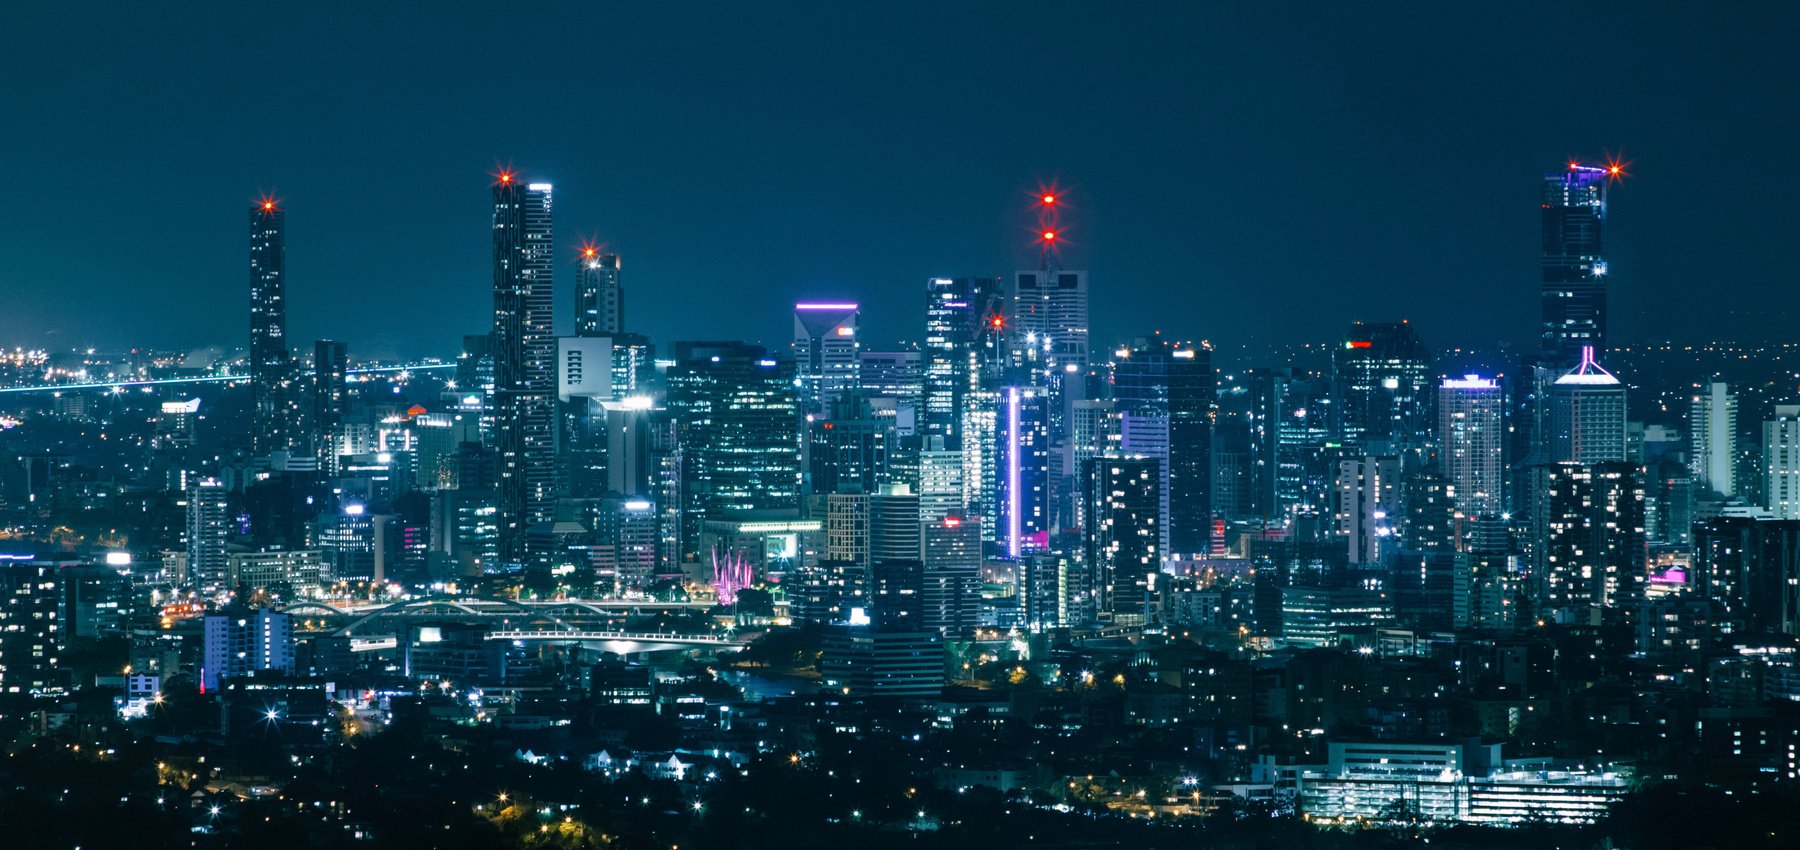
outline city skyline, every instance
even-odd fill
[[[1705,10],[1512,3],[1502,9],[1277,3],[633,7],[552,3],[496,11],[453,0],[428,11],[221,7],[198,14],[0,12],[0,152],[29,169],[0,200],[0,831],[24,848],[972,848],[1032,847],[1786,849],[1800,823],[1800,308],[1785,277],[1800,168],[1778,159],[1743,177],[1746,152],[1794,135],[1800,7]]]
[[[1772,223],[1793,219],[1795,200],[1706,176],[1794,118],[1778,110],[1751,128],[1735,119],[1744,105],[1775,94],[1796,69],[1772,46],[1795,29],[1791,17],[1763,11],[1714,23],[1735,39],[1684,41],[1675,21],[1611,15],[1607,35],[1567,50],[1574,35],[1534,26],[1552,8],[1524,6],[1480,20],[1484,46],[1428,49],[1442,79],[1402,78],[1398,60],[1349,55],[1320,34],[1334,23],[1378,42],[1409,43],[1454,19],[1454,13],[1301,19],[1290,10],[1153,10],[1171,35],[1149,36],[1057,6],[1015,22],[978,9],[951,21],[901,15],[890,27],[894,56],[860,51],[865,36],[855,19],[825,13],[755,49],[728,36],[730,16],[692,22],[696,41],[745,67],[739,78],[693,69],[668,81],[668,105],[634,93],[669,25],[646,11],[573,19],[630,34],[593,73],[608,122],[634,128],[587,145],[593,119],[534,129],[442,118],[481,115],[497,87],[536,74],[557,90],[589,90],[548,31],[540,58],[487,83],[414,54],[413,44],[463,31],[461,9],[403,39],[399,20],[376,16],[368,28],[398,43],[396,58],[376,58],[307,28],[265,37],[250,14],[200,24],[222,46],[132,85],[144,102],[114,104],[118,80],[79,62],[86,50],[106,49],[113,69],[152,62],[123,32],[133,15],[104,23],[69,57],[8,41],[17,80],[0,107],[41,131],[7,139],[9,159],[57,176],[59,191],[31,206],[0,201],[0,286],[14,296],[0,338],[25,347],[231,346],[241,320],[225,309],[243,254],[220,223],[264,190],[288,205],[293,338],[349,339],[353,351],[392,356],[442,353],[483,322],[481,176],[508,164],[561,185],[559,259],[590,239],[631,266],[637,326],[656,339],[737,337],[780,345],[783,305],[811,297],[862,302],[871,340],[920,339],[910,319],[919,279],[996,274],[1034,266],[1029,202],[1040,181],[1066,191],[1073,208],[1062,249],[1094,278],[1096,338],[1114,340],[1149,332],[1130,318],[1157,310],[1163,330],[1234,345],[1326,339],[1342,321],[1412,319],[1437,344],[1528,343],[1537,319],[1537,226],[1515,211],[1534,201],[1534,180],[1559,162],[1623,157],[1637,176],[1614,195],[1609,240],[1615,338],[1769,339],[1794,317],[1777,296],[1786,264]],[[142,139],[127,151],[102,152],[68,137],[100,120],[135,121],[149,104],[172,105],[200,136]],[[1565,105],[1562,88],[1577,68],[1638,67],[1674,42],[1696,58],[1636,84],[1596,79],[1593,95]],[[1277,29],[1320,55],[1295,64],[1241,54],[1231,35]],[[51,223],[98,204],[131,225],[76,249]],[[1430,187],[1431,217],[1370,204],[1396,175],[1412,173]],[[77,323],[54,313],[53,294],[81,283],[121,309]],[[694,133],[697,115],[746,127],[740,87],[771,113],[766,134]],[[36,123],[56,92],[120,108]],[[1062,44],[1080,30],[1080,68],[1029,60],[1033,44]],[[955,37],[1007,32],[991,64],[953,51]],[[942,62],[898,89],[883,73],[912,55]],[[268,106],[231,76],[207,72],[253,60],[269,71],[256,83]],[[1019,128],[1083,114],[1088,131],[1053,137]],[[1721,277],[1743,291],[1743,303],[1709,301],[1700,282]],[[365,76],[390,72],[417,97],[361,88]],[[1683,121],[1669,121],[1659,91],[1718,92],[1682,101]],[[673,292],[692,289],[725,309],[695,316]],[[1778,158],[1758,163],[1759,181],[1780,183],[1794,166]],[[352,184],[374,180],[393,204],[363,204]],[[429,296],[445,307],[394,322],[406,304]],[[937,129],[959,125],[981,142],[940,141]],[[1267,296],[1312,308],[1275,316]],[[1183,32],[1211,51],[1159,41]],[[210,95],[204,104],[174,93],[178,83]],[[207,133],[250,141],[221,151]],[[815,61],[830,62],[842,78],[811,74]],[[1699,247],[1726,240],[1735,248],[1722,257]],[[447,72],[442,81],[415,79],[421,68]],[[1126,34],[1165,49],[1134,50]],[[799,113],[820,97],[834,108]],[[648,139],[688,138],[657,150]]]

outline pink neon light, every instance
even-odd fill
[[[720,604],[730,606],[735,604],[737,593],[751,586],[753,574],[752,565],[737,551],[728,552],[722,560],[715,546],[711,552],[711,561],[713,576],[711,583]]]
[[[794,306],[796,310],[853,310],[858,309],[859,305],[855,303],[798,303]]]
[[[1019,440],[1020,434],[1019,423],[1020,393],[1018,388],[1009,388],[1008,403],[1008,439],[1011,447],[1008,458],[1008,533],[1007,540],[1008,554],[1016,559],[1020,553],[1021,519]]]

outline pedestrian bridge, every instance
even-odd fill
[[[748,637],[623,631],[559,630],[493,630],[486,634],[486,640],[502,640],[518,642],[549,642],[595,644],[610,652],[625,654],[670,649],[697,648],[740,648],[749,644]]]

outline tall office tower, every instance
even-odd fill
[[[924,409],[920,417],[919,434],[950,438],[949,448],[958,448],[965,402],[972,389],[977,386],[980,370],[976,363],[980,342],[988,328],[1005,321],[999,307],[1001,278],[933,278],[927,281],[925,342],[922,356]]]
[[[869,575],[872,594],[873,619],[879,626],[918,628],[924,617],[924,555],[919,498],[903,485],[889,488],[868,498]]]
[[[1023,618],[1028,631],[1038,633],[1095,619],[1095,613],[1084,578],[1084,570],[1075,557],[1067,553],[1052,551],[1030,555],[1022,559],[1016,566]]]
[[[207,593],[228,590],[227,540],[229,529],[227,510],[227,488],[216,480],[208,479],[191,486],[187,493],[186,524],[186,541],[188,585]]]
[[[0,693],[18,695],[56,695],[64,690],[59,653],[66,637],[63,633],[64,592],[61,566],[48,562],[8,563],[0,564]]]
[[[1764,506],[1775,516],[1784,519],[1800,519],[1800,405],[1776,405],[1774,419],[1765,421],[1763,431]]]
[[[1453,550],[1457,541],[1456,517],[1459,512],[1453,494],[1454,488],[1445,475],[1434,469],[1425,468],[1403,473],[1400,496],[1404,509],[1404,521],[1401,528],[1401,548],[1404,552],[1419,554]]]
[[[1272,483],[1275,502],[1274,525],[1298,525],[1316,521],[1326,513],[1335,479],[1337,450],[1333,447],[1332,426],[1334,415],[1330,385],[1326,381],[1301,377],[1273,377],[1275,384],[1270,402],[1276,414],[1269,438],[1274,442],[1268,455],[1275,466]]]
[[[1687,465],[1677,454],[1669,453],[1648,460],[1645,465],[1646,507],[1646,531],[1651,544],[1682,545],[1690,543],[1693,520],[1694,497],[1692,477]]]
[[[295,671],[294,647],[295,641],[291,615],[263,609],[247,615],[227,612],[207,614],[204,619],[203,663],[200,674],[200,688],[203,693],[217,690],[221,683],[229,679],[264,672],[291,674]]]
[[[1166,553],[1173,559],[1210,555],[1212,524],[1212,449],[1216,383],[1209,346],[1178,344],[1158,339],[1133,346],[1116,361],[1113,371],[1114,406],[1122,414],[1125,454],[1148,453],[1165,461],[1161,468],[1166,524]],[[1131,444],[1131,419],[1145,416],[1162,418],[1165,424],[1166,441],[1163,453],[1142,452]]]
[[[1645,575],[1647,556],[1645,529],[1644,492],[1636,466],[1623,460],[1590,464],[1558,463],[1547,466],[1544,477],[1545,509],[1542,518],[1542,566],[1535,578],[1541,611],[1554,612],[1586,606],[1608,607],[1627,601]]]
[[[899,416],[907,419],[901,426],[905,436],[917,431],[917,423],[922,413],[923,383],[923,352],[903,350],[899,351],[861,351],[859,355],[859,387],[872,398],[890,399]]]
[[[618,255],[602,253],[592,246],[583,247],[578,263],[575,290],[575,335],[579,337],[610,337],[624,332],[624,293],[620,280],[620,263]]]
[[[949,637],[961,635],[976,627],[980,598],[980,569],[982,561],[980,517],[951,514],[923,520],[923,627]]]
[[[832,405],[843,393],[858,386],[860,374],[860,344],[858,333],[859,312],[856,303],[802,302],[795,305],[792,351],[799,385],[802,414],[828,415]]]
[[[613,364],[612,388],[614,400],[651,395],[653,382],[656,374],[655,349],[648,337],[633,333],[619,333],[611,336]]]
[[[1618,174],[1617,169],[1582,166],[1571,162],[1567,171],[1545,175],[1542,203],[1542,343],[1544,351],[1566,365],[1578,362],[1585,346],[1604,352],[1606,345],[1606,262],[1602,257],[1602,227],[1605,216],[1607,182]]]
[[[1397,534],[1402,507],[1400,498],[1402,463],[1399,458],[1367,456],[1339,461],[1338,468],[1335,511],[1337,532],[1347,541],[1348,563],[1354,566],[1380,563],[1385,555],[1400,542]]]
[[[936,522],[948,516],[964,514],[962,455],[960,451],[945,448],[946,438],[939,436],[924,437],[918,456],[917,490],[921,499],[921,520],[926,523]]]
[[[658,517],[654,503],[647,499],[627,497],[608,497],[600,500],[595,522],[596,572],[604,588],[609,577],[613,593],[648,590],[654,582],[660,564]]]
[[[1387,323],[1356,323],[1348,330],[1343,346],[1333,351],[1334,381],[1338,404],[1337,436],[1347,446],[1378,454],[1398,454],[1406,450],[1423,448],[1429,441],[1434,423],[1430,415],[1431,398],[1430,353],[1409,322]]]
[[[1578,365],[1554,381],[1548,392],[1549,413],[1546,419],[1547,461],[1552,462],[1572,462],[1584,464],[1626,460],[1627,407],[1625,387],[1617,378],[1599,366],[1594,358],[1594,349],[1590,346],[1582,349]]]
[[[1019,271],[1012,280],[1009,338],[1015,348],[1012,357],[1015,365],[1034,364],[1045,373],[1061,373],[1064,367],[1071,364],[1086,368],[1089,355],[1089,296],[1087,276],[1085,271]]]
[[[1695,485],[1727,497],[1736,495],[1735,478],[1738,396],[1730,392],[1727,384],[1715,381],[1702,386],[1701,392],[1692,397],[1689,434],[1691,442],[1690,466]]]
[[[250,336],[249,360],[253,397],[253,451],[260,456],[293,448],[299,424],[299,401],[293,393],[293,366],[285,337],[285,211],[272,199],[265,198],[249,210]]]
[[[494,307],[492,333],[495,409],[494,437],[499,469],[500,558],[514,564],[525,560],[527,533],[532,525],[554,521],[554,500],[557,496],[556,415],[556,339],[553,328],[553,272],[552,185],[545,183],[523,184],[514,174],[503,173],[493,187],[493,249]]]
[[[455,370],[454,387],[446,387],[446,393],[456,411],[472,418],[477,423],[479,436],[483,444],[491,446],[495,441],[494,368],[493,343],[494,339],[491,333],[464,335]]]
[[[682,558],[692,560],[704,556],[698,550],[700,532],[707,520],[797,516],[800,508],[801,479],[796,388],[791,366],[772,359],[764,348],[739,342],[681,342],[674,345],[673,363],[667,371],[667,407],[676,423],[679,449],[681,508],[679,536]]]
[[[327,469],[336,469],[328,457],[335,454],[336,438],[342,431],[347,400],[347,355],[345,343],[331,340],[316,340],[314,349],[313,428],[317,436],[315,450],[325,461]]]
[[[806,494],[853,493],[873,493],[887,478],[894,452],[891,420],[877,418],[866,399],[859,394],[852,394],[839,399],[832,417],[803,423],[806,439]]]
[[[1158,580],[1165,554],[1161,549],[1157,517],[1160,509],[1160,461],[1151,457],[1101,456],[1090,460],[1084,472],[1084,488],[1090,525],[1084,536],[1085,557],[1101,615],[1120,625],[1140,625],[1153,622],[1158,613]]]
[[[1445,378],[1440,386],[1438,396],[1439,467],[1451,485],[1457,510],[1466,518],[1500,517],[1506,511],[1505,456],[1505,394],[1497,379],[1467,375],[1460,379]]]
[[[559,477],[565,488],[559,495],[580,499],[598,498],[607,492],[607,412],[604,406],[618,397],[613,388],[614,347],[610,337],[577,337],[557,338],[556,379],[557,441]]]
[[[1695,592],[1720,604],[1734,627],[1729,631],[1763,635],[1800,635],[1800,520],[1757,517],[1721,516],[1695,524],[1692,581]]]
[[[997,442],[997,463],[993,469],[994,481],[991,490],[995,495],[995,506],[1000,526],[996,534],[1007,556],[1016,559],[1022,551],[1042,547],[1048,530],[1047,504],[1049,464],[1047,416],[1050,399],[1041,387],[1008,387],[1003,390],[1004,397]]]
[[[648,397],[636,396],[622,400],[601,402],[605,418],[606,449],[605,454],[605,492],[633,498],[647,497],[655,493],[657,458],[653,450],[655,422],[667,411],[654,405]]]

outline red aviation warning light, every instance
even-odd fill
[[[1042,240],[1046,243],[1053,243],[1058,237],[1056,232],[1051,230],[1047,230],[1042,233]]]
[[[1054,194],[1047,193],[1047,194],[1042,195],[1041,199],[1043,204],[1047,206],[1054,205],[1057,199]]]

